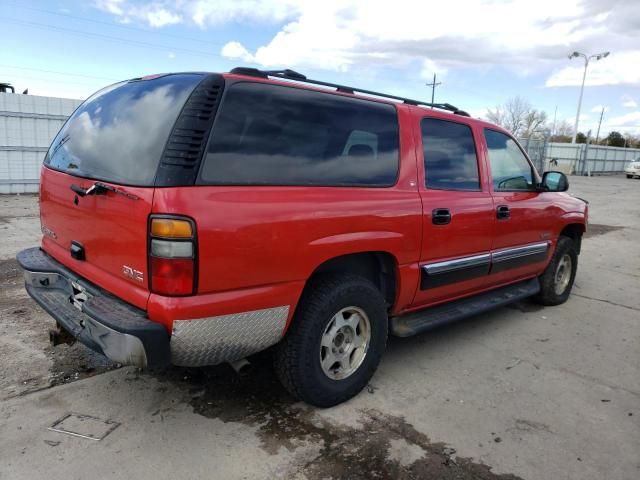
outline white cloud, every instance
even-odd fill
[[[182,15],[169,7],[165,7],[161,4],[152,2],[142,5],[132,5],[126,0],[96,0],[94,4],[97,8],[117,16],[122,23],[130,23],[135,20],[142,21],[152,27],[157,28],[163,27],[169,25],[181,23],[184,20]]]
[[[577,59],[570,64],[566,54],[574,50],[593,52],[607,49],[612,51],[611,57],[590,66],[587,85],[640,85],[640,29],[636,27],[640,12],[640,3],[636,0],[537,0],[449,0],[445,2],[417,2],[413,0],[325,0],[321,2],[310,0],[170,0],[96,0],[95,5],[125,21],[144,22],[156,27],[180,22],[193,24],[203,28],[234,22],[256,25],[258,21],[277,27],[278,31],[263,44],[249,47],[243,38],[232,38],[223,49],[229,58],[239,58],[265,67],[300,66],[343,71],[359,67],[414,68],[424,77],[462,67],[483,68],[501,66],[523,76],[556,69],[546,82],[547,86],[580,85],[583,68]]]
[[[635,111],[619,116],[608,119],[607,125],[613,128],[618,128],[622,127],[640,129],[640,111]]]
[[[173,52],[168,52],[167,56],[169,59],[173,59],[176,58],[176,54]]]
[[[601,113],[604,108],[605,113],[606,112],[608,112],[610,107],[601,105],[595,105],[591,110],[592,113]]]
[[[248,19],[255,19],[273,22],[279,22],[293,17],[299,13],[306,1],[286,0],[196,0],[198,1],[174,2],[188,14],[192,21],[201,27],[220,24],[235,20]]]
[[[118,16],[124,15],[123,5],[125,0],[97,0],[93,3],[97,8],[112,14]]]
[[[234,20],[255,19],[272,22],[280,22],[293,17],[298,13],[306,1],[286,0],[154,0],[143,2],[131,0],[94,0],[94,7],[119,17],[122,22],[129,22],[133,20],[141,21],[155,27],[184,22],[187,19],[201,27],[223,24]]]
[[[617,53],[612,53],[610,56],[599,61],[592,59],[589,64],[585,85],[590,86],[615,85],[640,85],[640,69],[637,67],[640,62],[640,50],[635,51],[624,51]],[[582,58],[572,60],[577,64],[574,66],[568,66],[554,72],[546,82],[546,87],[580,86],[582,81],[584,70],[584,64]]]
[[[427,58],[423,60],[422,67],[420,74],[421,78],[428,80],[433,81],[433,75],[436,74],[437,76],[436,81],[443,79],[446,74],[448,69],[438,64],[432,60]]]
[[[224,46],[221,50],[221,55],[227,58],[232,59],[240,59],[246,62],[253,62],[254,58],[246,48],[240,43],[235,41],[231,41],[224,45]]]
[[[621,99],[623,103],[622,104],[623,107],[630,108],[636,108],[639,106],[638,105],[635,100],[631,97],[627,95],[623,95]]]
[[[150,26],[155,27],[160,27],[173,24],[181,23],[182,19],[180,15],[173,13],[163,8],[159,8],[154,10],[150,10],[145,13],[148,22]]]

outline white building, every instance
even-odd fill
[[[80,104],[82,100],[67,99],[0,92],[0,193],[30,193],[38,191],[40,168],[45,154],[51,142],[67,118]]]

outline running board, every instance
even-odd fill
[[[390,323],[391,333],[399,337],[408,337],[494,309],[537,294],[540,289],[538,278],[526,281],[493,290],[470,297],[443,304],[401,316],[392,318]]]

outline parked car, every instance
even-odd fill
[[[639,158],[629,163],[625,169],[625,173],[627,177],[628,178],[632,178],[636,176],[640,177],[640,158]]]
[[[296,397],[320,407],[333,406],[357,394],[372,379],[390,335],[408,336],[530,296],[545,305],[565,303],[571,291],[588,214],[588,204],[567,194],[568,180],[561,172],[546,172],[541,178],[517,141],[505,129],[470,117],[452,105],[427,103],[308,79],[297,72],[237,68],[226,74],[184,73],[143,77],[110,85],[85,101],[66,122],[45,156],[40,185],[42,245],[18,253],[28,293],[56,320],[53,342],[77,340],[117,362],[144,367],[169,365],[198,366],[237,362],[274,345],[275,370],[282,383]]]

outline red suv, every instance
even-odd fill
[[[44,160],[40,188],[42,245],[19,253],[28,293],[55,318],[59,329],[52,337],[78,340],[115,361],[143,367],[168,365],[201,366],[243,360],[247,356],[275,345],[275,370],[287,389],[297,397],[316,406],[332,406],[357,394],[368,383],[381,359],[389,335],[409,336],[531,295],[547,306],[565,302],[571,291],[588,210],[587,203],[567,194],[567,177],[555,171],[540,177],[516,140],[502,128],[473,118],[449,104],[433,104],[308,79],[292,70],[272,71],[238,68],[227,74],[187,73],[148,76],[118,83],[97,92],[79,107],[56,136]]]

